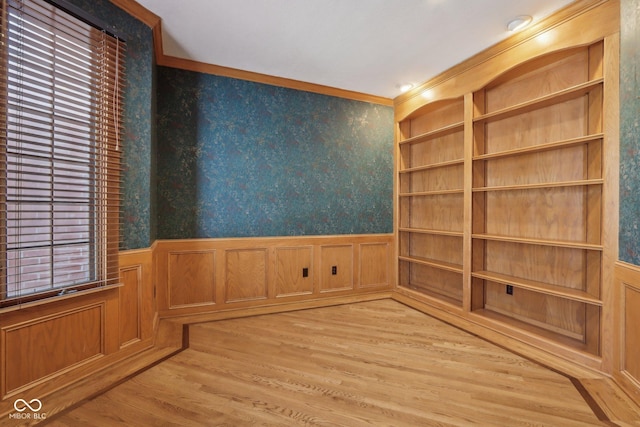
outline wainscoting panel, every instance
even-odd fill
[[[640,289],[629,285],[625,285],[624,290],[624,326],[623,328],[624,332],[623,339],[624,345],[623,370],[640,382],[640,333],[639,329],[640,323]]]
[[[41,399],[46,412],[50,414],[75,401],[71,394],[66,394],[58,399],[55,409],[49,396],[54,392],[89,377],[93,378],[100,371],[111,367],[126,358],[152,347],[156,312],[153,279],[153,252],[150,248],[120,252],[119,257],[120,285],[93,289],[37,301],[17,307],[10,307],[0,310],[0,420],[15,411],[13,404],[16,399]],[[90,380],[86,397],[96,392]]]
[[[123,347],[137,341],[141,338],[140,322],[141,308],[141,297],[142,265],[134,265],[120,270],[120,275],[122,286],[119,290],[119,295],[120,311],[119,315],[120,321],[120,346]]]
[[[354,278],[353,273],[354,258],[353,251],[353,245],[325,245],[321,247],[321,292],[326,292],[341,291],[353,289]]]
[[[204,305],[216,303],[215,285],[215,266],[216,250],[196,251],[172,251],[169,255],[168,271],[169,297],[169,303],[172,308],[182,307],[192,305]]]
[[[640,405],[640,300],[640,267],[618,261],[615,268],[616,289],[619,301],[620,313],[618,320],[619,324],[618,345],[615,346],[618,354],[617,361],[618,363],[614,372],[614,377],[621,387]]]
[[[168,317],[216,312],[220,310],[254,308],[289,302],[294,303],[340,297],[350,297],[360,294],[389,291],[395,286],[395,275],[391,274],[393,270],[393,234],[376,235],[350,235],[171,240],[159,240],[153,245],[156,269],[158,313],[160,317]]]
[[[267,268],[268,256],[267,249],[263,248],[255,249],[236,249],[225,251],[226,262],[225,269],[226,273],[225,288],[225,300],[228,304],[230,302],[249,301],[263,299],[267,299]]]
[[[275,248],[276,263],[275,266],[275,296],[280,297],[300,295],[308,295],[313,293],[313,247],[309,246],[303,247],[281,247]]]
[[[94,303],[65,311],[37,317],[28,321],[6,326],[1,329],[2,338],[3,360],[9,368],[4,372],[2,385],[3,395],[11,394],[34,382],[61,372],[73,366],[88,361],[105,353],[105,303]]]
[[[385,286],[389,281],[391,267],[388,261],[390,257],[390,245],[386,243],[368,243],[364,244],[360,244],[359,271],[359,287],[364,288]]]

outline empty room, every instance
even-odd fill
[[[0,426],[54,425],[61,426],[295,426],[563,426],[640,425],[640,35],[640,0],[189,0],[2,0],[0,59],[0,329]]]

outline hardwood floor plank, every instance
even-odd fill
[[[478,425],[509,426],[603,426],[568,378],[453,327],[391,300],[382,300],[355,304],[190,325],[190,348],[54,420],[57,425],[166,425],[275,426],[308,425],[331,426],[455,426]]]

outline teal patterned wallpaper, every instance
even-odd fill
[[[122,240],[121,249],[132,249],[149,247],[155,238],[155,197],[154,166],[155,138],[154,134],[155,118],[154,59],[153,38],[151,29],[107,0],[70,0],[68,1],[101,21],[126,40],[127,45],[126,68],[127,85],[125,89],[124,96],[122,204]]]
[[[158,66],[158,238],[188,238],[393,233],[393,108],[246,81]]]
[[[619,256],[620,260],[640,266],[640,0],[621,0],[621,53],[620,76],[620,163],[620,213]]]
[[[127,39],[127,89],[125,93],[125,128],[123,192],[123,249],[148,248],[155,238],[384,232],[392,232],[392,109],[363,103],[160,67],[156,72],[153,62],[153,41],[150,29],[106,0],[69,0],[109,24]],[[620,196],[620,260],[640,265],[640,87],[640,0],[621,0],[621,143]],[[156,95],[158,99],[158,117],[160,140],[157,148],[155,121]],[[156,170],[156,152],[161,163]]]

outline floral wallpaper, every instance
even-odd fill
[[[126,68],[127,85],[124,94],[122,197],[122,240],[121,249],[132,249],[149,247],[155,238],[155,193],[153,161],[155,138],[153,133],[155,97],[153,82],[155,68],[152,29],[120,9],[107,0],[68,0],[73,4],[99,20],[117,34],[125,39],[127,45]]]
[[[236,237],[383,233],[393,233],[393,108],[246,81],[158,66],[157,80],[158,90],[157,120],[158,126],[158,238]]]
[[[640,0],[621,0],[621,53],[620,76],[620,176],[620,211],[619,256],[620,260],[640,266],[640,95]]]

